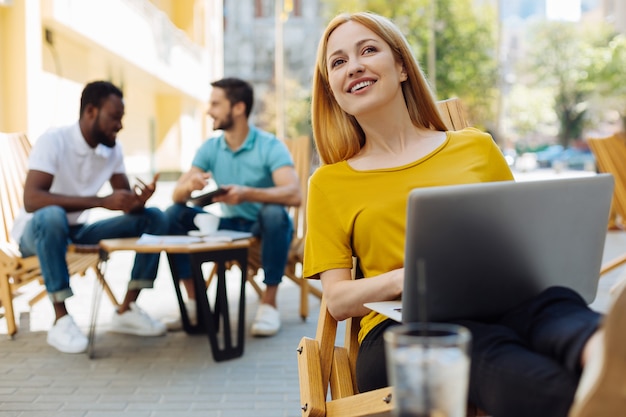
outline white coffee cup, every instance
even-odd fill
[[[202,234],[210,234],[216,232],[218,229],[220,219],[218,216],[208,213],[200,213],[195,216],[193,221],[194,223]]]

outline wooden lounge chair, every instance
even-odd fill
[[[302,278],[302,269],[304,237],[306,233],[306,200],[308,188],[308,182],[311,171],[312,151],[311,139],[307,135],[293,139],[289,139],[285,141],[293,157],[295,168],[299,178],[302,195],[302,204],[298,207],[291,207],[289,211],[294,223],[294,234],[289,251],[287,264],[283,275],[300,287],[300,315],[303,321],[309,316],[309,295],[321,298],[321,291],[316,287],[309,284],[307,280]],[[251,248],[248,263],[248,271],[249,277],[248,282],[252,284],[260,296],[263,292],[254,279],[262,268],[260,252],[260,245],[257,241]]]
[[[393,405],[393,387],[388,387],[363,393],[359,393],[356,383],[356,361],[359,348],[358,344],[359,318],[351,318],[345,321],[345,325],[343,342],[337,340],[341,328],[328,311],[324,298],[322,297],[315,339],[303,337],[297,348],[301,406],[302,417],[349,417],[390,416]],[[468,404],[466,417],[487,416],[484,412],[473,405]]]
[[[615,183],[611,209],[611,216],[609,220],[609,228],[626,229],[626,134],[622,132],[603,138],[592,138],[588,139],[588,143],[595,157],[599,172],[608,173],[613,175]],[[600,275],[602,275],[626,263],[626,253],[602,265]]]
[[[25,134],[19,133],[0,133],[0,206],[2,217],[0,224],[0,258],[0,303],[4,310],[4,316],[7,322],[8,335],[12,337],[16,334],[17,330],[13,299],[22,287],[34,282],[40,282],[35,294],[28,301],[30,307],[45,296],[46,292],[43,286],[43,280],[37,256],[22,257],[19,251],[17,243],[12,240],[10,233],[16,216],[23,206],[24,183],[28,168],[28,157],[32,146]],[[115,297],[98,269],[99,257],[97,246],[91,247],[69,245],[67,256],[68,269],[71,275],[79,275],[84,276],[88,270],[92,270],[113,303],[119,305]]]
[[[315,339],[303,337],[298,345],[297,352],[302,417],[348,417],[389,416],[393,407],[393,388],[389,387],[359,394],[356,383],[355,370],[358,347],[357,340],[360,318],[352,318],[345,321],[345,331],[342,344],[336,345],[340,327],[337,322],[329,313],[322,297]],[[470,125],[466,119],[459,99],[449,99],[438,102],[440,112],[450,130],[459,130]],[[467,413],[467,417],[486,416],[483,412],[469,403]]]

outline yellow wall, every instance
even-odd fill
[[[207,22],[204,21],[205,5],[204,0],[151,0],[158,8],[168,14],[173,24],[186,33],[191,40],[199,44],[204,45],[204,32]]]
[[[104,75],[91,70],[89,63],[90,50],[87,46],[69,38],[59,31],[51,30],[51,45],[45,41],[45,25],[42,30],[42,42],[41,55],[42,63],[43,91],[39,94],[38,99],[45,110],[36,116],[38,121],[31,132],[34,140],[49,127],[66,125],[77,121],[79,116],[79,102],[82,89],[87,82]]]
[[[7,84],[6,69],[6,59],[5,51],[7,47],[6,43],[7,41],[7,29],[8,21],[6,17],[7,9],[0,6],[0,62],[4,64],[0,66],[0,132],[6,124],[5,120],[6,104],[6,92],[8,88]]]
[[[25,4],[16,1],[13,6],[0,8],[2,19],[0,29],[2,40],[2,48],[0,49],[1,75],[2,88],[0,109],[2,113],[0,120],[0,129],[4,131],[20,131],[25,129],[27,125],[27,114],[25,110],[27,105],[27,74],[24,70],[26,59],[25,49],[26,51]]]
[[[156,43],[163,32],[153,32],[159,36],[132,38],[134,42],[115,43],[103,30],[97,17],[107,13],[114,14],[118,22],[110,28],[123,35],[139,27],[144,27],[144,35],[151,33],[146,27],[154,27],[154,11],[141,15],[151,3],[140,4],[141,0],[91,0],[93,8],[72,0],[13,0],[12,6],[0,7],[0,131],[24,131],[33,143],[47,128],[73,123],[78,120],[80,95],[85,84],[96,79],[108,80],[122,88],[125,96],[126,113],[123,121],[124,127],[118,138],[124,148],[127,169],[131,175],[163,171],[174,172],[188,169],[191,155],[207,135],[205,109],[212,69],[216,66],[204,45],[204,39],[193,39],[199,26],[206,25],[204,12],[199,16],[194,16],[194,10],[205,10],[208,2],[214,6],[214,0],[152,0],[156,6],[201,49],[208,59],[192,61],[187,42],[180,42],[176,36],[167,35],[168,58],[153,65],[149,55],[145,60],[142,55],[162,46]],[[52,45],[46,39],[46,29],[51,32]]]
[[[201,40],[196,38],[194,23],[194,8],[195,0],[180,0],[175,2],[175,6],[172,10],[171,17],[173,23],[186,33],[189,38],[196,42]]]
[[[181,100],[177,97],[171,95],[161,94],[156,97],[156,108],[157,122],[155,127],[157,140],[155,157],[156,165],[160,167],[162,171],[173,171],[171,160],[180,160],[180,150],[182,145],[179,118],[172,115],[181,115]]]

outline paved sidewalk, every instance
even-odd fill
[[[314,336],[319,302],[311,297],[311,315],[305,323],[299,318],[299,291],[296,285],[286,280],[279,291],[279,303],[284,325],[279,334],[271,339],[246,337],[243,357],[218,363],[213,360],[207,335],[188,335],[183,332],[170,332],[166,336],[147,338],[110,333],[106,330],[113,310],[107,298],[102,298],[96,337],[96,358],[90,361],[85,354],[73,355],[60,353],[46,344],[46,333],[52,322],[53,312],[47,300],[36,304],[31,311],[22,313],[20,330],[13,341],[0,336],[0,417],[73,416],[96,417],[112,416],[155,417],[175,416],[234,417],[300,416],[296,348],[302,335]],[[177,314],[177,305],[166,261],[162,255],[160,272],[154,289],[142,292],[138,303],[155,318]],[[85,333],[89,323],[91,300],[95,277],[73,278],[74,296],[68,302],[68,308]],[[133,253],[115,253],[107,273],[117,296],[124,293],[132,257]],[[257,294],[248,286],[246,307],[247,327],[251,323],[258,304]],[[229,293],[237,295],[238,279],[234,277],[230,284]],[[0,328],[0,334],[6,334],[6,328]]]
[[[299,387],[296,358],[296,348],[301,336],[314,336],[320,301],[310,297],[311,311],[308,321],[302,322],[299,316],[299,289],[286,279],[279,290],[279,307],[283,320],[283,328],[275,338],[246,338],[243,358],[217,363],[213,361],[207,336],[188,335],[183,332],[169,333],[164,337],[145,338],[109,333],[107,327],[113,310],[107,298],[103,296],[99,313],[96,343],[97,359],[91,360],[84,354],[74,355],[62,354],[46,344],[46,333],[53,320],[52,306],[45,299],[30,310],[18,301],[18,309],[22,311],[20,330],[13,341],[7,338],[5,321],[0,319],[0,417],[106,417],[110,416],[157,417],[253,417],[300,416]],[[140,305],[156,318],[177,315],[177,304],[166,259],[163,255],[154,290],[145,290],[138,300]],[[76,295],[68,300],[68,308],[82,329],[87,330],[95,278],[91,276],[83,279],[74,278],[72,284]],[[125,290],[134,253],[121,252],[112,254],[107,275],[115,293],[121,297]],[[626,278],[626,268],[621,267],[601,279],[599,294],[592,307],[604,312],[610,303],[609,288],[619,279]],[[608,232],[604,259],[610,259],[626,251],[626,232]],[[259,303],[255,292],[248,286],[246,308],[248,328]],[[172,186],[164,183],[154,200],[164,209]],[[229,280],[229,294],[237,294],[237,278]]]
[[[96,358],[90,361],[85,354],[73,355],[60,353],[46,344],[46,335],[54,316],[51,304],[46,299],[34,305],[30,312],[24,300],[16,299],[17,309],[22,312],[19,331],[14,340],[8,340],[5,321],[0,318],[0,417],[79,417],[131,416],[136,417],[174,417],[263,417],[300,416],[300,408],[296,348],[302,336],[314,337],[320,300],[310,297],[311,313],[305,323],[299,317],[299,287],[286,278],[279,288],[278,301],[283,325],[278,335],[271,338],[253,338],[247,334],[258,305],[258,297],[249,283],[246,290],[246,337],[243,357],[218,363],[213,360],[207,335],[188,335],[184,332],[171,332],[163,337],[146,338],[109,333],[107,329],[113,309],[107,297],[103,295],[99,310],[96,340]],[[179,313],[171,275],[166,257],[162,255],[159,270],[154,289],[142,291],[137,303],[155,318],[177,317]],[[89,325],[95,276],[71,279],[74,296],[67,301],[68,310],[86,334]],[[106,272],[107,279],[119,300],[126,290],[134,252],[117,252],[112,254]],[[162,182],[150,201],[164,210],[169,204],[173,183]],[[231,308],[237,305],[240,277],[227,278]],[[95,217],[107,214],[96,211]],[[35,290],[29,287],[24,292]]]

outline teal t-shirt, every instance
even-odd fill
[[[280,167],[294,165],[291,155],[285,144],[272,134],[250,125],[250,130],[242,146],[236,151],[232,151],[228,146],[225,140],[224,134],[206,140],[200,147],[193,160],[192,165],[206,172],[211,172],[214,179],[218,185],[240,185],[258,188],[267,188],[275,186],[271,174]],[[222,210],[224,217],[241,217],[252,221],[256,220],[262,203],[251,203],[247,202],[237,205],[222,204]]]

